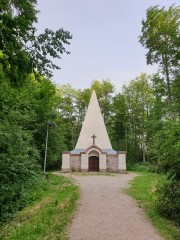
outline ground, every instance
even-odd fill
[[[75,179],[76,183],[80,185],[81,193],[81,197],[79,203],[77,212],[71,226],[69,228],[69,236],[70,240],[161,240],[164,239],[157,234],[149,220],[145,216],[142,210],[137,205],[137,203],[124,193],[123,189],[127,187],[130,180],[134,178],[135,174],[133,172],[128,174],[99,175],[67,174]]]

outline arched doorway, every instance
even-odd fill
[[[89,156],[88,161],[89,159],[88,171],[97,172],[99,172],[99,153],[96,151],[91,151],[89,154]]]

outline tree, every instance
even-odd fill
[[[76,110],[76,90],[72,88],[69,84],[65,85],[61,85],[57,87],[58,103],[57,108],[59,113],[59,117],[61,122],[61,124],[66,131],[65,132],[64,140],[68,150],[70,150],[74,149],[76,140],[77,121]]]
[[[179,98],[180,100],[180,75],[176,74],[178,75],[175,75],[175,78],[172,86],[172,90],[174,103],[174,112],[176,115],[177,116],[175,117],[180,116],[180,103]]]
[[[90,88],[89,88],[82,90],[78,90],[76,91],[75,110],[76,122],[76,126],[74,126],[74,132],[76,141],[77,141],[85,116],[92,92]]]
[[[155,74],[151,76],[150,81],[151,79],[150,85],[151,83],[152,92],[154,99],[151,106],[149,113],[147,124],[147,143],[148,141],[147,151],[149,151],[151,147],[149,144],[149,142],[154,136],[157,132],[161,130],[163,125],[163,121],[164,121],[169,118],[168,115],[168,108],[166,100],[166,85],[163,78],[157,74]]]
[[[39,72],[39,73],[51,78],[52,74],[51,69],[55,68],[59,69],[59,67],[52,62],[51,58],[60,58],[60,55],[64,53],[70,53],[64,49],[64,44],[69,44],[68,40],[69,41],[72,37],[69,32],[60,29],[54,32],[52,30],[46,29],[45,32],[39,35],[40,36],[36,35],[36,29],[34,25],[37,21],[37,12],[36,8],[37,0],[2,0],[0,4],[0,49],[5,57],[1,61],[4,67],[4,70],[10,78],[11,82],[15,82],[15,83],[23,81],[29,73],[35,72]]]
[[[151,158],[155,160],[158,164],[158,171],[160,172],[169,173],[171,177],[172,176],[176,176],[174,177],[178,180],[180,180],[180,158],[179,160],[180,152],[180,121],[178,120],[171,122],[172,121],[167,121],[163,123],[162,129],[159,130],[154,136],[151,140],[150,145],[150,150]]]
[[[158,63],[161,69],[162,74],[165,75],[166,80],[167,92],[167,96],[170,114],[172,116],[172,94],[171,83],[173,80],[173,74],[178,71],[180,64],[180,7],[171,6],[167,11],[164,7],[160,8],[157,6],[151,7],[147,10],[146,15],[146,20],[142,20],[142,34],[139,38],[140,43],[149,50],[146,55],[147,63],[148,64]]]
[[[15,212],[25,206],[29,201],[30,197],[28,191],[39,186],[38,181],[38,173],[40,169],[38,165],[38,161],[40,156],[33,138],[33,131],[30,130],[30,125],[34,123],[36,115],[31,107],[31,103],[26,95],[26,89],[12,87],[9,80],[6,76],[3,70],[2,64],[0,64],[0,123],[0,182],[0,206],[1,210],[0,215],[0,222],[4,221],[13,216]]]
[[[149,76],[145,74],[142,74],[134,80],[132,80],[128,86],[124,86],[123,89],[123,93],[125,101],[127,106],[128,128],[128,132],[129,152],[132,152],[132,157],[136,157],[143,160],[144,163],[145,161],[146,155],[146,151],[147,143],[146,145],[147,133],[147,125],[149,114],[153,104],[154,99],[153,96],[152,88],[149,83]]]
[[[47,77],[51,76],[51,68],[60,68],[51,61],[52,57],[59,58],[64,53],[68,53],[63,46],[72,38],[69,32],[60,29],[54,32],[48,29],[43,33],[37,36],[34,25],[37,21],[36,0],[2,0],[0,3],[0,97],[0,194],[0,207],[2,211],[0,213],[0,222],[3,222],[14,216],[16,212],[26,206],[32,199],[34,190],[42,187],[44,180],[41,175],[40,168],[44,157],[46,130],[47,122],[52,121],[61,122],[58,118],[56,87]],[[58,126],[56,130],[49,131],[49,142],[47,157],[48,167],[60,165],[60,157],[61,153],[66,147],[63,133],[63,129]]]
[[[123,150],[126,151],[127,149],[127,106],[126,104],[124,95],[120,93],[119,93],[113,97],[111,107],[112,107],[111,111],[112,113],[108,122],[109,130],[110,135],[112,144],[114,149],[120,150],[123,151]]]

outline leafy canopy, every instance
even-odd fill
[[[60,69],[60,67],[52,62],[52,58],[60,58],[61,54],[65,53],[69,54],[69,52],[64,48],[64,44],[69,44],[69,40],[73,38],[72,37],[69,32],[62,29],[62,28],[56,31],[45,29],[44,33],[37,35],[34,25],[37,21],[37,12],[36,8],[37,0],[2,0],[0,4],[0,27],[1,31],[0,38],[0,49],[4,56],[3,60],[1,59],[2,62],[7,75],[10,77],[11,81],[16,82],[22,80],[30,73],[34,72],[38,72],[43,75],[47,77],[52,77],[52,73],[51,69]]]

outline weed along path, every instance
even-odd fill
[[[79,203],[78,209],[71,226],[69,228],[69,236],[70,240],[163,240],[154,229],[151,223],[148,221],[143,212],[132,199],[123,192],[123,189],[127,187],[129,182],[136,174],[131,173],[122,175],[118,174],[109,175],[86,175],[70,174],[77,182],[80,186],[81,192],[81,197]]]

